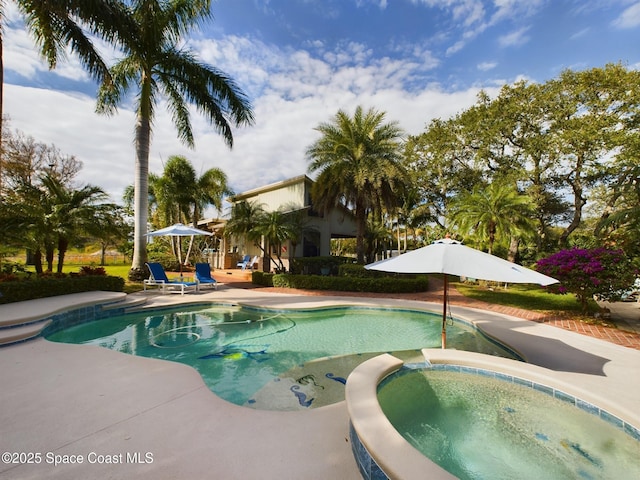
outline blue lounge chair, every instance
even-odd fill
[[[200,286],[210,286],[217,290],[218,282],[212,277],[209,263],[196,263],[195,268],[195,275],[196,279]]]
[[[248,266],[251,260],[251,255],[245,255],[241,261],[237,263],[237,267],[239,267],[243,270],[245,270]]]
[[[150,273],[149,279],[143,281],[143,287],[145,292],[148,286],[156,286],[161,289],[163,294],[168,292],[171,293],[179,293],[184,294],[186,290],[193,289],[198,291],[198,282],[187,282],[176,280],[169,280],[161,264],[156,262],[150,262],[146,264],[149,269]]]

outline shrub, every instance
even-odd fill
[[[19,273],[24,273],[25,271],[24,265],[16,262],[7,262],[2,265],[2,274],[8,274],[6,275],[13,274],[14,272]]]
[[[574,294],[581,306],[583,314],[587,312],[588,299],[595,297],[603,300],[612,301],[619,300],[623,291],[632,284],[637,273],[630,261],[622,250],[610,250],[605,248],[587,249],[573,248],[568,250],[563,250],[538,261],[536,269],[543,274],[548,275],[560,281],[560,286],[550,286],[551,290],[561,294],[569,292]]]
[[[317,257],[302,257],[292,259],[290,263],[290,273],[296,274],[315,275],[320,275],[322,274],[321,270],[328,267],[330,275],[336,275],[340,266],[344,264],[353,263],[354,259],[349,257],[329,256],[319,256]]]
[[[350,291],[361,292],[386,293],[408,293],[424,291],[428,290],[428,279],[426,275],[409,278],[398,277],[370,278],[336,277],[329,276],[307,275],[275,274],[271,276],[271,281],[274,287],[319,290]]]
[[[252,283],[258,285],[266,287],[273,287],[273,278],[274,274],[260,271],[252,271]]]
[[[0,282],[4,282],[19,281],[19,277],[16,275],[12,273],[0,273]]]
[[[106,275],[106,271],[103,267],[81,266],[79,274],[82,275],[93,275],[104,276]]]
[[[338,276],[344,276],[354,278],[379,278],[393,276],[396,274],[391,273],[373,270],[367,270],[364,265],[358,264],[341,264],[338,269]],[[404,278],[409,278],[408,276]]]
[[[80,275],[60,277],[56,277],[52,275],[43,275],[33,279],[7,282],[0,283],[0,303],[9,303],[28,300],[89,291],[113,291],[122,292],[124,288],[124,279],[120,277],[101,275]]]

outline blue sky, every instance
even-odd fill
[[[230,151],[195,112],[192,118],[196,137],[195,151],[181,145],[162,106],[157,111],[150,160],[151,171],[161,174],[163,161],[173,154],[186,155],[200,172],[215,166],[225,170],[236,193],[308,172],[305,149],[318,137],[313,127],[330,120],[340,108],[351,113],[358,105],[386,112],[388,121],[397,121],[407,134],[419,134],[432,118],[448,118],[471,106],[482,89],[495,96],[502,85],[522,79],[539,83],[555,77],[564,69],[581,70],[620,61],[630,68],[640,69],[640,0],[219,0],[213,2],[213,20],[188,40],[186,45],[203,60],[232,76],[250,97],[255,111],[256,125],[235,131],[235,147]],[[55,144],[64,154],[74,155],[85,164],[78,181],[102,186],[118,202],[125,186],[133,183],[134,157],[133,141],[134,113],[125,104],[113,118],[95,115],[94,85],[72,57],[51,72],[39,58],[10,1],[4,33],[5,112],[10,118],[10,125],[43,142]],[[105,49],[108,59],[118,55]]]

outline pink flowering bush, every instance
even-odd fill
[[[560,281],[560,286],[554,287],[560,294],[569,293],[575,294],[582,308],[583,313],[587,313],[588,300],[595,297],[603,300],[614,301],[619,300],[623,291],[633,284],[637,272],[622,250],[612,250],[604,248],[588,249],[573,248],[568,250],[563,250],[538,261],[536,268],[539,272],[552,277]]]

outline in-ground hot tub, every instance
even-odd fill
[[[597,405],[603,401],[545,374],[545,369],[526,364],[460,351],[424,350],[431,363],[406,367],[391,355],[382,355],[362,364],[348,379],[346,396],[351,422],[351,434],[354,453],[363,477],[379,479],[390,478],[557,478],[612,479],[637,478],[640,473],[640,433],[613,404]]]

